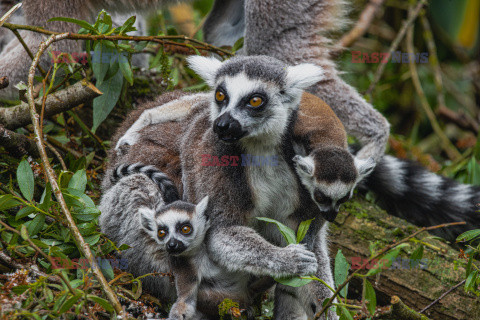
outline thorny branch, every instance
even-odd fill
[[[55,173],[49,162],[46,151],[40,131],[39,114],[37,113],[33,94],[35,70],[43,53],[53,42],[62,40],[68,37],[68,33],[51,35],[45,42],[42,42],[35,56],[29,71],[27,88],[27,96],[30,113],[35,135],[35,139],[43,164],[46,174],[54,192],[56,198],[60,205],[61,209],[65,216],[70,230],[81,252],[87,259],[92,268],[93,273],[100,284],[108,299],[113,306],[117,314],[123,318],[123,310],[117,297],[108,284],[99,267],[92,253],[88,244],[86,243],[77,227],[65,201],[62,193],[57,183],[57,178]]]

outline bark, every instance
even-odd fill
[[[89,101],[102,94],[93,84],[85,80],[82,80],[67,88],[47,96],[45,107],[45,117],[47,117],[69,110],[81,104]],[[0,124],[4,126],[6,129],[13,130],[27,125],[31,123],[28,104],[23,101],[21,104],[13,107],[5,108],[0,108]],[[42,98],[38,98],[35,103],[37,110],[40,113]]]
[[[454,261],[463,260],[458,258],[459,252],[447,244],[437,239],[427,239],[431,234],[424,232],[416,237],[426,243],[423,258],[428,259],[428,263],[425,269],[416,268],[412,269],[389,269],[382,271],[378,277],[374,276],[369,278],[377,293],[377,300],[379,305],[390,305],[393,296],[397,296],[410,308],[418,312],[441,296],[445,292],[463,280],[465,276],[465,269]],[[354,197],[345,207],[331,226],[331,254],[333,258],[339,248],[351,264],[351,257],[369,258],[369,247],[371,243],[378,243],[377,249],[400,240],[420,229],[403,220],[388,214],[373,204]],[[474,295],[465,293],[461,285],[423,313],[431,319],[442,320],[480,319],[480,304]],[[349,289],[349,296],[361,297],[362,282],[357,280],[351,282]],[[411,246],[401,253],[401,258],[408,258],[413,251],[417,248],[418,244],[411,243]]]

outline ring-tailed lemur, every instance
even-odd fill
[[[338,213],[339,205],[350,198],[357,183],[372,171],[374,164],[372,159],[366,160],[355,158],[348,152],[345,132],[341,123],[328,106],[320,98],[304,92],[294,129],[294,148],[297,155],[293,159],[302,182],[309,192],[321,211],[325,213],[325,218],[332,223]],[[139,139],[141,130],[148,126],[173,120],[178,121],[185,118],[193,107],[209,99],[207,94],[193,94],[143,111],[139,118],[129,127],[127,131],[118,141],[115,148],[119,151],[122,145],[134,145]],[[319,202],[319,192],[323,193],[324,200]],[[330,205],[326,206],[327,201]]]
[[[126,244],[132,247],[122,253],[122,258],[127,260],[127,270],[138,276],[147,272],[172,272],[175,278],[175,289],[167,278],[147,277],[142,280],[143,287],[167,301],[173,299],[176,291],[177,298],[169,313],[169,320],[210,319],[218,314],[218,306],[226,297],[238,302],[242,308],[253,304],[253,288],[265,286],[264,282],[271,285],[270,281],[257,281],[246,273],[232,272],[220,267],[211,260],[205,246],[204,239],[209,227],[209,219],[207,213],[208,197],[203,198],[196,206],[169,195],[177,194],[176,188],[172,181],[162,172],[150,165],[136,164],[124,164],[117,167],[110,176],[111,188],[103,194],[99,208],[102,212],[100,220],[101,231],[120,244]]]
[[[233,272],[245,272],[259,276],[280,276],[308,274],[314,273],[333,287],[333,281],[326,239],[328,226],[318,208],[296,174],[293,159],[295,155],[292,138],[296,116],[303,89],[321,79],[322,70],[313,65],[289,66],[271,57],[256,56],[252,57],[236,57],[223,62],[202,57],[191,57],[190,62],[193,69],[214,89],[208,93],[209,99],[194,105],[193,109],[183,122],[160,124],[142,129],[138,143],[125,148],[121,157],[114,152],[110,154],[110,165],[114,166],[125,161],[141,162],[161,167],[165,166],[155,157],[157,146],[162,147],[163,136],[171,130],[176,130],[180,137],[178,148],[182,165],[182,179],[184,190],[184,200],[194,202],[208,195],[212,203],[211,226],[206,238],[207,249],[215,262]],[[321,301],[332,294],[322,284],[312,283],[302,288],[292,288],[277,284],[275,297],[276,301],[275,319],[293,319],[312,316],[321,305]],[[316,217],[304,241],[313,254],[301,247],[281,247],[286,243],[274,226],[266,225],[257,221],[256,216],[266,216],[280,221],[296,229],[301,221]],[[264,157],[278,155],[277,166],[202,166],[201,154],[239,156],[246,154]],[[136,120],[129,117],[125,125],[121,127],[119,135],[124,133]],[[179,94],[172,94],[166,102],[175,100]],[[108,181],[104,178],[104,188],[110,188]],[[331,311],[329,319],[339,318]]]

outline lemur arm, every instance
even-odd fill
[[[237,272],[245,272],[259,276],[265,276],[280,277],[300,275],[310,275],[315,273],[318,265],[314,253],[306,250],[304,246],[300,244],[293,244],[283,248],[275,246],[266,240],[254,230],[250,227],[237,225],[235,226],[230,225],[228,226],[216,226],[212,228],[207,239],[207,247],[209,251],[209,256],[215,261],[230,271]]]
[[[203,101],[208,98],[208,95],[204,93],[197,93],[199,94],[186,95],[162,105],[143,111],[139,118],[135,122],[118,141],[115,148],[117,150],[123,145],[134,145],[138,140],[140,136],[140,131],[147,126],[170,121],[178,121],[186,117],[190,112],[193,106],[199,102]]]
[[[168,320],[184,320],[193,319],[196,312],[198,289],[200,284],[200,275],[198,274],[198,270],[191,258],[185,257],[179,257],[169,256],[172,271],[174,275],[177,295],[177,299],[170,311]]]

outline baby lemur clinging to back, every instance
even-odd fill
[[[247,282],[238,280],[240,278],[249,279],[248,274],[233,273],[217,265],[210,259],[204,243],[204,239],[209,227],[209,219],[207,215],[208,197],[203,198],[197,205],[178,200],[178,192],[175,185],[165,174],[154,167],[137,164],[124,164],[116,168],[110,176],[111,188],[103,194],[99,208],[102,212],[100,219],[101,230],[110,238],[120,244],[126,244],[132,247],[122,253],[122,258],[127,260],[127,269],[136,276],[152,272],[173,273],[175,280],[175,289],[167,277],[148,276],[143,282],[144,287],[153,294],[168,301],[176,294],[177,298],[170,311],[169,320],[211,319],[218,315],[218,305],[227,297],[240,303],[242,307],[246,307],[252,303],[247,289],[243,287]],[[261,284],[257,282],[253,286]]]

